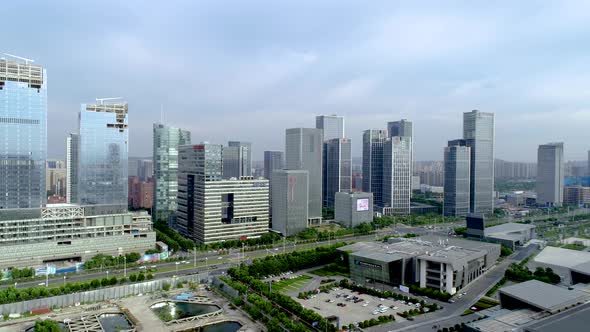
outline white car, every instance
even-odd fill
[[[38,286],[45,286],[45,283],[39,283]]]
[[[365,303],[361,306],[366,307],[368,306],[368,303]]]
[[[222,258],[222,256],[220,256],[219,255],[218,260],[221,260]]]
[[[142,270],[146,269],[146,266],[140,266],[139,269]]]

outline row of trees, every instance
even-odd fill
[[[269,245],[280,240],[281,236],[275,233],[269,232],[257,238],[242,240],[230,240],[208,244],[200,244],[184,237],[179,233],[169,227],[165,223],[157,222],[154,225],[157,240],[166,243],[171,250],[176,251],[180,250],[191,251],[195,248],[200,251],[214,250],[236,248],[240,248],[243,246],[254,247],[264,245]]]
[[[35,323],[33,332],[62,332],[62,330],[58,323],[52,320],[47,319],[45,320],[37,320]]]
[[[135,282],[140,282],[146,280],[150,280],[155,277],[151,274],[146,274],[141,272],[136,274],[131,274],[128,279],[124,277],[118,279],[115,275],[108,279],[106,277],[85,282],[80,282],[68,283],[58,286],[49,288],[42,286],[37,286],[26,288],[18,288],[10,287],[0,290],[0,304],[10,303],[48,297],[55,296],[96,289],[103,287],[112,286],[125,283],[128,281]]]
[[[537,267],[534,272],[530,271],[525,265],[512,263],[505,273],[505,278],[513,281],[522,282],[535,279],[546,283],[553,284],[558,284],[561,280],[560,276],[558,275],[550,268]]]
[[[122,256],[112,256],[100,254],[96,255],[89,260],[84,263],[84,267],[89,270],[92,269],[110,267],[116,266],[118,267],[122,266],[126,262],[128,266],[132,265],[138,261],[142,256],[138,253],[129,253]]]
[[[35,269],[31,268],[25,268],[21,269],[15,268],[10,269],[11,273],[12,279],[29,278],[35,276]]]
[[[424,296],[446,302],[447,301],[452,297],[452,295],[446,292],[431,288],[427,287],[425,288],[421,288],[415,284],[411,284],[409,287],[410,292],[413,294]]]

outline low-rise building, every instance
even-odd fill
[[[345,227],[352,228],[363,223],[369,223],[373,221],[373,193],[357,192],[353,193],[345,192],[337,192],[335,196],[335,221],[340,223]]]
[[[590,204],[590,187],[576,186],[564,186],[564,204],[578,206],[582,206]]]
[[[3,253],[0,257],[0,268],[17,267],[30,267],[42,265],[49,262],[68,261],[83,261],[89,259],[98,254],[115,256],[133,252],[142,253],[149,249],[153,249],[156,241],[150,216],[146,214],[136,214],[128,212],[126,206],[112,205],[101,205],[85,206],[70,204],[50,204],[42,208],[16,209],[0,209],[0,247]]]
[[[539,312],[555,313],[572,306],[584,303],[590,296],[584,292],[575,289],[569,290],[564,287],[559,287],[536,280],[530,280],[528,281],[505,287],[499,290],[499,298],[502,307],[508,309],[530,309]]]
[[[510,248],[514,249],[518,246],[522,246],[535,237],[535,224],[507,223],[499,225],[485,228],[485,238],[489,241],[502,244]]]
[[[496,262],[500,254],[500,244],[454,238],[442,239],[432,236],[408,239],[400,238],[389,239],[389,243],[369,242],[359,242],[339,249],[346,252],[353,251],[349,256],[351,277],[356,283],[363,284],[377,282],[396,286],[414,283],[419,283],[421,287],[430,287],[453,294],[466,286],[485,272]]]

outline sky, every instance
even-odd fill
[[[64,157],[66,134],[77,131],[77,115],[81,103],[93,102],[97,97],[124,97],[129,104],[130,156],[151,156],[153,123],[160,121],[192,131],[192,141],[226,144],[229,139],[253,142],[254,159],[262,159],[263,150],[284,150],[285,128],[314,127],[316,114],[344,115],[347,137],[353,140],[353,156],[361,156],[362,130],[386,127],[387,122],[404,118],[414,121],[415,160],[442,160],[445,142],[462,136],[462,113],[475,109],[496,114],[496,158],[517,161],[535,161],[538,144],[563,140],[567,160],[585,160],[590,146],[590,2],[576,1],[310,1],[306,0],[284,1],[22,1],[2,3],[3,23],[0,51],[33,59],[48,70],[48,156]]]

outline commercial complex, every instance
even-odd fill
[[[334,208],[335,196],[337,192],[350,192],[352,189],[352,171],[351,140],[344,138],[334,138],[324,142],[324,162],[323,166],[324,170],[323,178],[323,194],[324,206],[330,207]]]
[[[311,223],[319,223],[322,219],[322,198],[323,170],[322,166],[323,154],[323,134],[322,129],[310,128],[293,128],[286,130],[286,143],[285,147],[286,165],[286,169],[291,170],[304,170],[308,172],[308,217]]]
[[[43,67],[28,62],[8,60],[1,58],[0,63],[0,209],[27,208],[37,208],[46,202],[46,182],[47,136],[47,74]]]
[[[174,215],[177,208],[178,180],[179,146],[183,145],[187,145],[191,143],[191,135],[189,131],[161,124],[153,124],[153,138],[154,188],[153,215],[155,221],[168,221],[170,217]]]
[[[471,148],[465,145],[465,140],[454,140],[448,142],[448,146],[444,149],[444,196],[443,213],[445,216],[464,217],[469,214],[470,196],[470,162]]]
[[[214,144],[180,146],[180,155],[178,185],[178,206],[176,228],[184,235],[200,243],[209,243],[227,240],[256,237],[268,232],[269,228],[269,182],[265,179],[254,179],[250,177],[243,177],[239,179],[223,179],[222,172],[222,146]]]
[[[495,133],[494,114],[474,110],[463,114],[463,136],[466,146],[470,147],[471,154],[470,163],[470,213],[480,213],[488,215],[493,213],[494,203],[494,145]]]
[[[223,163],[223,178],[227,179],[234,178],[238,179],[245,176],[252,176],[251,143],[236,141],[229,141],[227,147],[223,147],[222,153]]]
[[[494,265],[500,254],[500,245],[491,243],[452,238],[441,238],[432,236],[409,239],[398,238],[390,239],[389,243],[369,242],[361,242],[339,248],[342,251],[352,252],[349,256],[351,277],[355,283],[364,284],[377,282],[395,286],[417,283],[422,287],[429,287],[454,294],[466,286]]]
[[[395,136],[387,139],[383,145],[383,165],[382,188],[382,200],[381,207],[383,213],[388,215],[395,214],[410,214],[411,185],[412,173],[411,175],[412,166],[411,168],[412,160],[411,147],[412,143],[410,137],[401,137]]]
[[[335,196],[335,221],[345,227],[352,228],[363,223],[369,223],[373,221],[373,193],[357,192],[352,193],[346,192],[337,192]]]
[[[308,226],[308,210],[309,178],[307,170],[275,170],[272,175],[271,186],[272,200],[272,229],[284,236],[291,236],[305,230]]]
[[[79,116],[79,129],[80,141],[78,154],[79,158],[78,165],[78,190],[79,202],[83,205],[105,204],[118,205],[127,205],[128,172],[128,121],[127,117],[128,109],[127,103],[106,103],[102,102],[95,104],[82,104]]]
[[[536,256],[534,257],[533,261],[536,265],[541,266],[550,267],[562,277],[562,281],[567,284],[590,283],[590,252],[547,246]]]
[[[363,132],[362,163],[362,191],[373,193],[375,206],[382,206],[383,198],[383,193],[382,189],[383,183],[383,147],[384,143],[387,138],[387,130],[370,129]]]
[[[538,167],[536,187],[537,197],[537,204],[545,206],[561,206],[563,202],[564,174],[564,156],[563,143],[550,143],[538,146]]]
[[[127,211],[127,205],[100,205],[86,206],[71,204],[57,204],[44,207],[23,209],[0,209],[0,246],[4,254],[0,257],[0,269],[11,267],[27,267],[36,266],[51,262],[68,261],[84,261],[98,254],[117,256],[133,252],[143,252],[154,247],[155,241],[155,234],[152,230],[151,219],[149,215],[137,215]]]
[[[580,206],[590,205],[590,187],[578,186],[565,186],[563,193],[563,203],[567,205]]]

